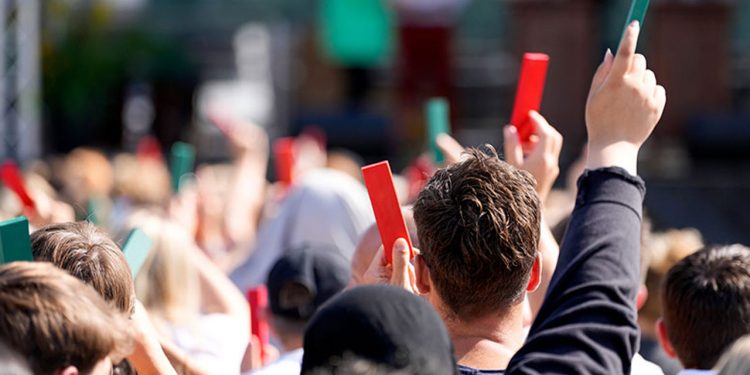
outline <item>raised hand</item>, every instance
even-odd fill
[[[545,201],[553,185],[559,174],[559,157],[563,142],[563,137],[557,130],[548,123],[544,117],[535,111],[531,111],[528,118],[534,122],[537,132],[528,145],[522,145],[517,130],[514,125],[509,125],[504,128],[504,153],[507,162],[517,168],[530,172],[537,181],[536,190],[541,202]],[[524,156],[524,148],[530,151]]]
[[[616,57],[608,50],[594,77],[586,107],[586,120],[588,135],[588,158],[587,167],[591,169],[610,166],[622,167],[632,174],[636,174],[637,155],[641,146],[652,132],[662,115],[666,100],[665,89],[657,83],[654,72],[648,69],[645,56],[635,53],[640,27],[636,20],[626,29]]]

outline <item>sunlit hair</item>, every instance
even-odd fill
[[[26,359],[35,374],[54,374],[57,370],[74,365],[82,375],[89,373],[98,362],[108,357],[115,363],[130,353],[133,344],[127,317],[105,302],[95,290],[65,272],[46,262],[14,262],[0,267],[0,339]]]
[[[178,224],[148,211],[138,211],[132,215],[129,221],[130,225],[139,227],[155,242],[151,251],[135,279],[135,288],[137,297],[157,321],[163,323],[167,322],[178,325],[189,325],[199,313],[200,293],[197,270],[191,260],[190,252],[195,251],[192,247],[196,246],[188,232]]]
[[[134,310],[135,299],[132,275],[121,249],[112,241],[108,235],[91,223],[84,221],[80,222],[55,224],[44,227],[31,234],[32,252],[35,260],[49,262],[62,269],[93,287],[107,301],[111,302],[121,311],[130,315]]]

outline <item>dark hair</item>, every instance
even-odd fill
[[[490,148],[489,155],[476,149],[468,149],[468,158],[447,168],[438,170],[420,193],[414,206],[414,214],[423,257],[437,292],[450,310],[446,312],[464,320],[492,312],[504,311],[523,297],[537,253],[540,229],[540,204],[532,176],[498,159],[494,149]]]
[[[318,310],[310,322],[304,336],[304,354],[301,367],[301,374],[309,375],[322,373],[343,374],[357,373],[347,370],[347,358],[355,358],[368,361],[389,373],[407,373],[413,375],[458,375],[450,338],[442,320],[432,306],[422,298],[396,287],[381,285],[368,285],[353,288],[334,297]]]
[[[120,248],[105,233],[89,222],[72,222],[46,226],[31,234],[32,251],[35,260],[50,262],[93,287],[107,301],[112,303],[121,311],[129,315],[134,311],[135,295],[132,275],[126,260]]]
[[[109,356],[115,362],[129,353],[131,341],[127,318],[108,304],[91,288],[65,272],[48,263],[38,262],[15,262],[0,267],[0,339],[26,359],[35,374],[49,374],[68,366],[75,366],[83,374],[88,373],[100,361]]]
[[[685,368],[710,369],[715,365],[722,354],[736,339],[750,332],[750,248],[740,245],[718,247],[707,247],[683,259],[670,269],[665,279],[662,298],[663,318],[669,340]]]

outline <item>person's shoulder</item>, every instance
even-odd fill
[[[505,370],[484,370],[476,369],[458,364],[458,368],[460,375],[501,375],[505,374]]]

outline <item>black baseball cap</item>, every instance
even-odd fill
[[[269,300],[269,306],[272,314],[279,317],[301,321],[307,321],[316,312],[319,307],[346,287],[350,279],[351,268],[348,260],[334,249],[306,246],[290,251],[278,259],[268,274],[267,285]]]

